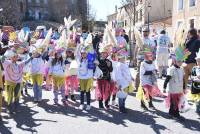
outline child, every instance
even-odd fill
[[[119,73],[117,70],[118,58],[116,53],[113,53],[111,57],[112,61],[111,59],[113,67],[113,72],[111,74],[111,81],[110,86],[112,98],[112,104],[113,106],[116,105],[116,101],[115,103],[116,98],[116,94],[118,90],[117,88],[116,77],[117,73]]]
[[[174,65],[169,68],[168,68],[167,72],[167,76],[165,81],[164,84],[164,89],[167,89],[168,95],[167,100],[166,98],[167,105],[169,108],[169,115],[171,115],[173,117],[180,119],[179,106],[180,100],[183,95],[185,87],[184,82],[184,71],[181,66],[183,61],[183,56],[182,56],[176,54],[176,58],[174,60]]]
[[[122,55],[120,56],[119,57],[119,64],[116,65],[118,69],[117,70],[118,74],[117,72],[116,77],[117,84],[118,84],[120,88],[117,94],[118,99],[119,103],[119,111],[123,113],[126,113],[125,103],[128,93],[129,93],[133,92],[133,88],[132,83],[133,77],[132,79],[131,73],[128,66],[125,61],[126,57]]]
[[[67,70],[66,68],[67,71],[68,69],[68,74],[67,72],[68,76],[66,77],[65,84],[65,96],[67,100],[70,92],[71,95],[71,100],[75,102],[76,100],[74,95],[74,91],[78,91],[78,86],[79,86],[78,82],[77,73],[77,63],[75,59],[74,53],[72,48],[70,49],[69,47],[66,52],[66,58],[65,62]]]
[[[141,101],[141,106],[144,110],[148,110],[148,109],[145,104],[145,100],[147,100],[149,104],[149,108],[155,109],[152,102],[153,97],[159,94],[160,92],[157,85],[156,72],[156,68],[155,64],[153,60],[153,53],[147,50],[145,53],[144,61],[141,63],[140,70],[140,80],[141,86],[138,91],[139,94],[140,92],[144,95],[140,97]]]
[[[91,99],[91,95],[90,92],[93,87],[93,69],[89,69],[88,67],[87,52],[85,48],[82,48],[80,52],[81,53],[80,59],[79,57],[77,57],[78,64],[79,62],[78,69],[78,76],[80,85],[81,95],[80,93],[81,102],[80,109],[83,110],[84,108],[84,95],[86,92],[87,102],[86,110],[90,110],[91,108],[90,103]],[[77,56],[79,56],[80,54],[77,54]],[[79,51],[80,50],[76,51],[79,52]]]
[[[5,54],[6,57],[9,57],[9,60],[2,60],[3,68],[6,70],[4,71],[5,77],[5,98],[8,108],[10,114],[14,113],[12,112],[17,112],[19,103],[20,91],[21,82],[22,82],[23,69],[25,65],[26,64],[31,61],[32,57],[26,61],[25,62],[17,63],[18,57],[18,55],[12,50],[7,50]]]
[[[45,62],[42,58],[41,54],[36,51],[37,50],[32,50],[32,53],[35,58],[32,59],[30,63],[30,72],[33,83],[34,98],[34,102],[41,102],[42,100],[42,86],[44,74],[44,70]]]
[[[57,106],[58,102],[58,97],[59,91],[61,91],[62,101],[65,106],[67,105],[65,97],[65,70],[66,68],[63,60],[62,53],[63,51],[61,49],[57,49],[54,55],[54,58],[49,60],[50,64],[49,65],[49,75],[53,76],[52,77],[53,88],[54,98],[54,102]]]
[[[98,53],[98,60],[99,64],[98,66],[101,70],[103,72],[103,76],[100,78],[98,78],[97,83],[96,92],[96,96],[99,102],[99,108],[104,108],[103,101],[105,101],[105,108],[108,109],[109,109],[109,103],[111,92],[110,87],[111,77],[111,73],[113,70],[112,63],[108,58],[109,55],[108,50],[109,52],[108,48],[104,47],[102,47]]]
[[[192,82],[191,97],[192,99],[195,103],[196,107],[196,111],[199,115],[200,113],[200,49],[199,51],[196,58],[197,64],[197,66],[193,67],[192,72]]]

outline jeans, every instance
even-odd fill
[[[81,100],[81,104],[84,104],[84,95],[86,92],[87,104],[88,105],[90,105],[91,97],[90,91],[88,92],[81,91],[81,96],[80,94]]]
[[[120,111],[124,110],[125,108],[125,104],[126,98],[118,98],[119,106]]]
[[[34,97],[34,99],[39,100],[43,99],[42,98],[42,90],[40,86],[36,83],[33,85]]]

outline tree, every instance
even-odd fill
[[[20,10],[18,6],[18,1],[16,0],[1,0],[0,2],[0,6],[1,6],[0,8],[4,8],[2,9],[4,10],[0,12],[0,24],[5,25],[11,25],[17,28],[21,26],[21,23]]]
[[[96,17],[96,10],[91,7],[93,6],[89,5],[88,6],[88,11],[89,9],[88,18],[88,30],[93,31],[94,25],[95,25]]]

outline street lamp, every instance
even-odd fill
[[[147,8],[148,12],[148,29],[150,32],[150,14],[151,6],[149,1]]]

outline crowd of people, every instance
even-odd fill
[[[188,33],[188,37],[184,46],[177,46],[173,53],[169,52],[170,44],[170,40],[165,31],[161,31],[160,35],[152,37],[149,36],[149,29],[144,28],[140,35],[141,41],[138,45],[137,53],[138,71],[136,79],[134,80],[126,60],[129,54],[128,47],[129,39],[124,30],[120,28],[113,30],[106,26],[104,34],[81,32],[81,30],[70,30],[69,24],[52,32],[52,28],[46,32],[42,29],[31,32],[27,26],[18,31],[11,31],[7,29],[2,30],[1,35],[1,45],[0,52],[1,56],[0,81],[0,108],[2,104],[3,97],[9,114],[15,114],[19,112],[19,102],[21,94],[28,93],[28,88],[30,85],[33,90],[33,101],[36,103],[41,103],[43,97],[42,93],[44,89],[52,91],[54,96],[53,100],[55,105],[60,104],[59,95],[61,95],[61,101],[64,106],[68,106],[69,99],[78,103],[75,96],[75,92],[80,92],[80,110],[91,110],[91,92],[94,87],[94,82],[96,82],[95,95],[96,99],[99,103],[99,109],[110,109],[110,104],[117,105],[120,113],[126,113],[125,103],[128,94],[133,92],[134,88],[133,82],[135,81],[135,88],[137,91],[137,98],[140,99],[141,106],[144,110],[148,110],[147,103],[150,109],[155,109],[152,102],[154,96],[164,96],[167,91],[166,102],[169,109],[170,116],[180,119],[180,110],[184,107],[181,101],[185,96],[187,89],[188,78],[192,73],[192,82],[191,97],[196,103],[197,111],[199,114],[200,92],[200,51],[199,53],[200,43],[196,29],[191,29]],[[157,79],[162,77],[166,77],[162,90],[158,88]],[[168,63],[169,55],[171,55],[172,62],[170,67]],[[86,94],[86,105],[84,103]],[[115,102],[118,97],[118,104]],[[158,72],[159,77],[156,76]]]

